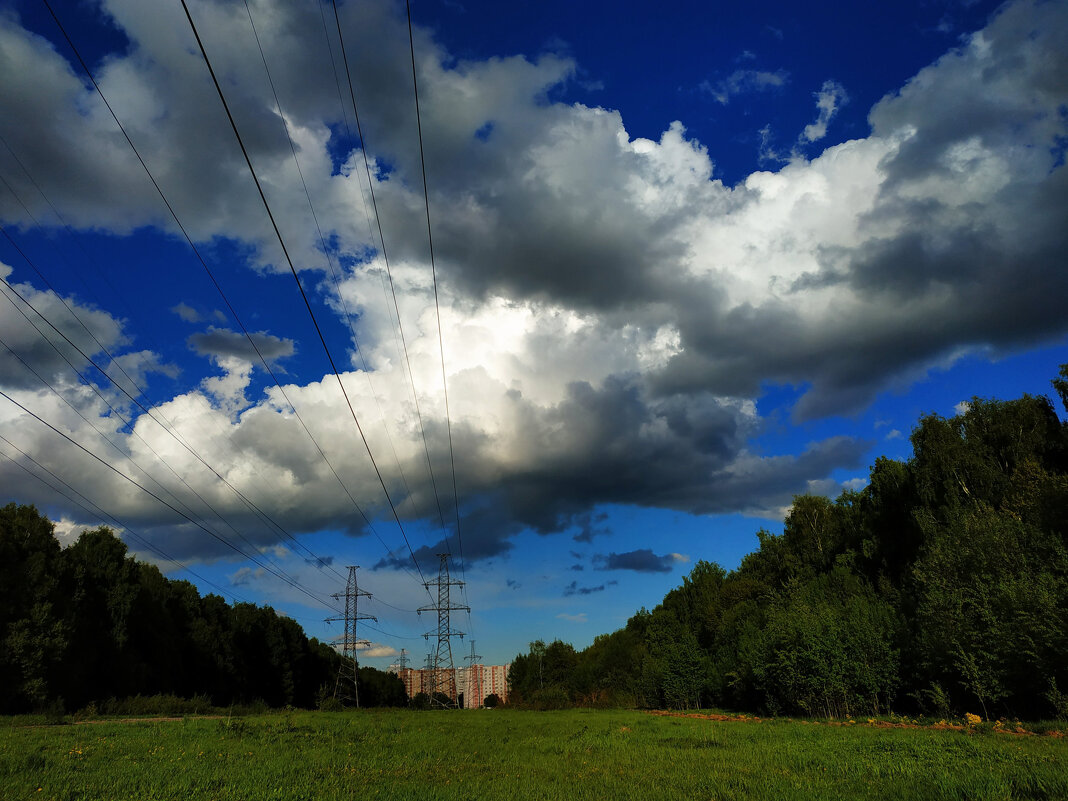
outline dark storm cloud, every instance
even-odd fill
[[[617,503],[676,509],[699,514],[742,508],[756,510],[786,502],[812,478],[824,475],[839,466],[857,467],[870,444],[842,436],[817,443],[798,456],[756,458],[741,456],[747,438],[755,431],[755,421],[740,410],[709,397],[656,399],[648,397],[635,377],[614,377],[597,389],[581,382],[570,386],[567,400],[537,416],[531,406],[531,448],[529,467],[520,465],[499,478],[495,501],[528,526],[542,533],[553,533],[584,521],[592,504]],[[709,423],[713,419],[721,421],[718,436],[710,436]]]
[[[743,407],[708,396],[651,397],[637,376],[614,376],[597,388],[581,382],[570,385],[565,401],[544,409],[515,394],[509,398],[525,421],[524,460],[511,459],[493,470],[493,486],[480,490],[478,504],[462,515],[462,549],[464,560],[471,562],[500,556],[512,549],[511,539],[526,528],[546,536],[574,529],[596,532],[604,513],[590,511],[599,504],[610,503],[674,509],[700,515],[741,510],[757,513],[786,506],[795,494],[804,492],[835,469],[860,467],[871,442],[840,436],[812,444],[797,456],[759,457],[745,453],[745,443],[760,425]],[[463,427],[457,427],[457,473],[461,476],[479,475],[488,465],[469,461],[482,455],[476,444],[468,446]],[[453,535],[415,550],[415,557],[424,570],[437,564],[436,553],[451,552],[456,562],[460,549]],[[374,568],[411,566],[411,557],[406,550],[383,558]]]
[[[675,554],[655,555],[651,549],[639,549],[623,553],[594,554],[593,560],[599,570],[627,570],[636,572],[657,573],[663,573],[670,572],[679,560]]]
[[[191,335],[188,340],[189,346],[202,356],[221,357],[235,357],[255,363],[259,362],[260,356],[269,361],[293,355],[295,348],[292,340],[278,337],[262,332],[254,332],[250,334],[252,342],[244,334],[225,329],[213,328],[208,331]]]
[[[841,436],[812,444],[798,456],[760,457],[743,455],[744,444],[755,422],[736,407],[728,407],[713,398],[657,400],[648,398],[636,377],[614,377],[598,390],[584,383],[571,386],[567,401],[545,411],[517,397],[512,400],[528,414],[529,435],[523,442],[534,449],[524,463],[495,473],[494,489],[483,494],[481,505],[463,518],[463,558],[472,562],[501,555],[511,549],[511,538],[525,528],[546,535],[589,526],[603,517],[589,510],[601,502],[676,509],[700,515],[742,509],[757,512],[786,506],[794,495],[810,489],[813,478],[822,478],[836,468],[859,468],[871,443]],[[455,537],[416,549],[416,559],[424,567],[438,564],[435,555],[444,550],[459,555]],[[457,447],[459,475],[475,475],[475,468],[464,461],[478,449]],[[406,551],[381,560],[375,567],[411,565]],[[718,436],[710,436],[714,420],[720,429]]]

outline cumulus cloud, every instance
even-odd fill
[[[833,470],[859,468],[871,443],[841,436],[813,443],[800,454],[758,454],[749,444],[764,426],[754,401],[769,383],[806,387],[793,412],[799,420],[858,410],[892,382],[907,381],[973,350],[1024,346],[1065,332],[1068,171],[1064,164],[1068,12],[1062,3],[1007,4],[989,23],[870,110],[870,133],[727,186],[713,177],[713,154],[676,122],[652,140],[630,136],[620,111],[549,100],[578,67],[558,54],[458,62],[424,30],[416,30],[445,353],[465,560],[505,555],[518,532],[569,533],[582,543],[608,535],[590,511],[607,502],[699,512],[776,513],[799,490],[824,486]],[[320,20],[313,7],[254,3],[277,87],[367,364],[345,370],[342,377],[402,519],[440,520],[440,532],[412,545],[421,564],[434,565],[440,547],[457,554],[450,496],[439,514],[407,377],[410,364],[438,485],[451,486],[434,298],[426,248],[418,144],[394,132],[414,129],[406,26],[387,2],[343,5],[377,202],[390,255],[390,277],[365,215],[362,154],[346,136]],[[231,331],[215,329],[190,340],[218,371],[153,408],[219,472],[294,531],[367,528],[350,495],[374,518],[392,515],[333,376],[253,392],[248,352]],[[178,8],[148,14],[134,0],[109,0],[102,5],[131,45],[101,61],[99,80],[197,242],[235,241],[249,254],[249,281],[283,263]],[[167,215],[100,103],[67,59],[10,15],[0,15],[0,106],[20,111],[0,117],[0,133],[75,226],[123,234],[147,225],[174,234]],[[309,211],[242,7],[196,2],[193,7],[292,252],[318,303],[341,311]],[[165,532],[178,555],[219,553],[220,547],[7,408],[0,410],[0,427],[63,475],[88,475],[88,491],[131,522]],[[252,525],[255,515],[146,414],[123,427],[91,393],[70,386],[81,410],[150,470],[165,461],[237,526]],[[95,446],[101,437],[10,360],[0,361],[0,380]],[[10,315],[0,315],[5,341],[58,381],[69,370],[49,345]],[[740,70],[713,88],[728,100],[743,91],[784,89],[787,75]],[[845,96],[839,85],[823,85],[806,141],[820,142]],[[125,342],[122,323],[108,312],[86,309],[91,329],[110,348]],[[395,283],[410,359],[397,346],[396,311],[383,296],[387,279]],[[384,526],[381,535],[394,553],[381,566],[411,562],[398,531]],[[257,335],[276,359],[294,352],[282,331]],[[22,208],[0,197],[0,220],[29,224]],[[12,471],[9,485],[29,501],[43,495]],[[292,413],[291,400],[331,462],[330,468]],[[65,319],[57,297],[40,293],[50,319]],[[276,536],[255,526],[257,544]]]

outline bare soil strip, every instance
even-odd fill
[[[882,720],[844,721],[829,720],[825,721],[795,720],[787,718],[787,722],[795,722],[806,725],[820,726],[884,728],[968,731],[973,727],[942,721],[932,724],[922,724],[906,722],[895,722]],[[728,722],[760,723],[767,719],[749,715],[735,714],[678,712],[665,710],[649,710],[647,714],[658,716],[666,716]],[[1041,735],[1020,726],[1009,727],[1005,724],[994,727],[994,731],[1021,736],[1045,736],[1062,739],[1066,734],[1059,730],[1048,731]]]

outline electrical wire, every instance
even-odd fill
[[[126,481],[132,484],[169,509],[196,527],[254,564],[328,609],[336,608],[296,581],[259,560],[254,556],[246,553],[227,539],[219,535],[162,498],[94,453],[67,434],[38,415],[1,389],[0,395],[21,410]]]
[[[42,0],[67,43],[121,132],[193,253],[201,265],[235,321],[241,329],[262,364],[321,456],[329,467],[367,527],[379,541],[388,554],[390,551],[370,520],[326,456],[322,448],[316,440],[260,350],[257,344],[238,314],[185,227],[106,97],[87,64],[50,4],[48,0]],[[424,584],[420,569],[419,581]]]
[[[123,537],[129,536],[164,560],[170,562],[179,569],[188,573],[202,583],[211,587],[239,602],[250,603],[250,601],[204,577],[122,522],[117,518],[105,512],[83,494],[1,434],[0,439],[18,453],[82,500],[75,499],[69,493],[50,483],[7,454],[0,452],[0,455],[56,493],[65,497],[68,501],[91,517],[95,517],[107,526],[108,520],[122,531]]]
[[[370,370],[355,330],[355,326],[335,268],[334,263],[315,209],[286,117],[281,105],[277,91],[248,2],[244,0],[246,11],[280,120],[289,143],[293,161],[297,171],[326,261],[354,346],[363,366],[363,371],[383,423],[383,428],[395,461],[400,478],[405,490],[406,497],[411,503],[417,517],[421,515],[415,503],[415,497],[410,488],[386,420],[380,397],[375,389]]]
[[[127,372],[123,369],[121,364],[108,350],[93,333],[77,313],[67,302],[58,291],[48,280],[37,265],[33,261],[28,259],[25,253],[20,250],[16,244],[16,248],[34,271],[61,302],[67,310],[93,340],[97,345],[108,357],[114,365],[118,366],[122,373],[130,383],[137,391],[139,396],[148,395]],[[52,211],[64,226],[68,233],[73,235],[74,233],[70,226],[65,220],[62,215],[45,193],[8,143],[0,136],[0,140],[31,183],[41,195]],[[282,534],[300,548],[304,550],[315,559],[318,568],[322,569],[329,566],[328,562],[312,552],[294,538],[290,534],[275,523],[274,521],[267,518],[266,513],[264,513],[256,507],[261,518],[270,525],[274,525],[276,529],[280,529]],[[34,222],[38,227],[42,227],[40,223],[32,213],[14,189],[1,175],[0,179],[22,207],[27,214]],[[106,274],[84,250],[82,250],[83,255],[89,262],[94,264],[98,272],[116,297],[126,306],[121,296],[107,278]],[[171,429],[174,436],[180,437],[181,436],[177,431],[174,421],[161,412],[160,415]],[[86,384],[96,392],[95,386],[79,373],[75,367],[68,361],[68,363],[75,372],[82,380]],[[147,361],[138,354],[141,368],[147,371]],[[262,477],[253,461],[251,466],[258,476]],[[341,579],[346,578],[341,574],[332,568],[329,568]],[[176,474],[176,475],[188,488],[188,485],[181,476]],[[111,405],[101,395],[101,399],[111,408]],[[174,474],[175,471],[161,459],[160,459]],[[227,522],[222,521],[227,525],[236,532],[233,526]],[[5,231],[5,236],[11,241],[10,234]],[[151,415],[150,415],[158,425],[163,425]],[[83,279],[82,283],[88,290],[89,288]],[[223,520],[223,518],[213,509],[212,511]],[[80,272],[75,271],[79,278],[81,278]],[[159,455],[152,449],[154,454],[159,458]],[[131,428],[136,435],[136,429]],[[149,444],[142,439],[147,446]],[[107,376],[114,383],[110,376]],[[46,337],[44,338],[52,344]],[[217,430],[222,430],[217,426]],[[64,354],[60,353],[61,357]],[[56,249],[58,254],[58,247]]]
[[[331,0],[345,69],[354,116],[361,145],[361,151],[368,183],[374,214],[377,224],[382,254],[397,315],[397,322],[406,365],[413,392],[414,405],[422,437],[433,492],[444,537],[447,541],[448,535],[431,459],[419,402],[399,308],[399,304],[386,249],[381,220],[375,197],[367,152],[366,141],[359,118],[354,86],[347,56],[336,0]]]
[[[20,300],[96,369],[151,419],[195,457],[240,498],[251,511],[256,510],[264,520],[272,523],[295,543],[306,550],[314,559],[323,560],[300,543],[236,488],[175,432],[162,425],[140,401],[129,393],[62,331],[57,327],[4,278],[0,278],[0,283]],[[77,369],[48,337],[23,313],[24,317],[67,363],[79,378],[91,388],[109,408],[160,460],[210,510],[241,539],[252,548],[257,548],[218,512],[195,490],[136,432],[135,428]],[[5,228],[0,224],[0,231],[30,265],[34,266],[32,262],[11,238]]]
[[[335,364],[333,357],[292,260],[253,165],[200,36],[185,0],[180,0],[202,55],[255,184],[278,241],[319,338],[332,370],[335,376],[371,461],[395,520],[417,569],[422,578],[422,572],[403,527],[395,505],[390,495],[380,470],[374,458],[349,396]]]
[[[449,446],[456,532],[461,572],[464,584],[460,587],[466,598],[466,580],[461,531],[455,460],[449,403],[438,285],[431,221],[426,165],[423,142],[419,96],[410,3],[410,0],[405,0],[407,16],[415,108],[427,227],[427,232],[433,284],[441,367],[441,372]],[[467,613],[469,628],[473,628],[469,609]]]

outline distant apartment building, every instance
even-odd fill
[[[500,665],[492,666],[478,664],[455,669],[455,693],[452,700],[461,702],[465,708],[482,708],[488,695],[495,694],[505,704],[508,696],[507,677],[510,665]],[[409,700],[420,693],[430,694],[434,683],[434,671],[425,669],[398,668],[392,665],[389,669],[402,679]]]

